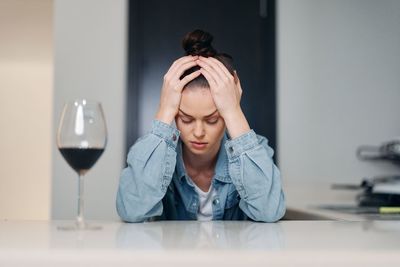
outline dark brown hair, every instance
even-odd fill
[[[222,62],[231,74],[234,75],[233,58],[229,55],[225,53],[220,53],[212,46],[213,36],[209,33],[202,30],[197,29],[193,31],[186,34],[182,41],[182,46],[185,51],[185,55],[201,56],[206,57],[213,57]],[[188,83],[184,88],[193,87],[198,87],[209,88],[208,82],[204,76],[200,75]],[[199,69],[201,68],[198,65],[185,71],[181,77],[181,79]]]

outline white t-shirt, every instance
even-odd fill
[[[216,195],[216,192],[212,185],[211,183],[211,185],[208,192],[203,191],[193,182],[194,187],[196,192],[198,193],[199,199],[200,204],[199,209],[197,216],[197,220],[202,221],[211,221],[213,216],[212,207],[212,202]]]

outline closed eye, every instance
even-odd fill
[[[207,120],[207,123],[210,124],[216,124],[218,121],[219,117],[213,117],[215,118],[211,118]]]
[[[183,123],[188,124],[192,122],[194,120],[189,118],[184,117],[180,117],[180,119]]]
[[[216,124],[218,121],[218,117],[215,118],[209,119],[206,121],[208,124]]]
[[[194,119],[189,117],[183,116],[179,116],[180,119],[182,123],[187,124],[193,123]],[[218,122],[219,118],[220,117],[212,117],[214,118],[209,118],[205,120],[206,123],[212,125],[212,124],[216,124]]]

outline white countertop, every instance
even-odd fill
[[[382,263],[400,266],[400,221],[373,221],[355,222],[333,221],[282,221],[274,224],[234,221],[199,222],[195,221],[171,221],[131,224],[116,222],[91,222],[103,226],[101,231],[57,231],[57,226],[72,224],[72,221],[0,221],[0,266],[175,266],[240,266],[364,266],[375,266]]]

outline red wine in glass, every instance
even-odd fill
[[[71,168],[77,172],[79,180],[78,199],[78,213],[75,226],[58,227],[62,230],[73,230],[78,229],[91,230],[99,229],[102,227],[94,226],[90,226],[85,222],[83,213],[84,203],[84,184],[83,177],[95,164],[102,154],[106,146],[107,140],[107,132],[103,109],[99,102],[91,101],[84,99],[76,99],[65,104],[61,117],[57,134],[57,145],[60,152]]]
[[[103,148],[84,148],[64,147],[59,149],[64,158],[71,167],[78,173],[82,175],[86,173],[96,162],[102,154],[104,150]]]

